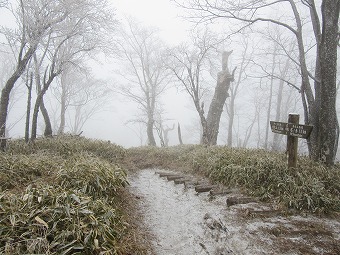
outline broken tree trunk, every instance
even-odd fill
[[[234,79],[234,75],[236,67],[231,74],[228,67],[228,59],[232,51],[227,52],[225,51],[222,55],[222,71],[218,72],[217,83],[215,89],[214,95],[211,103],[209,109],[207,117],[207,134],[204,135],[208,137],[203,137],[202,142],[207,145],[216,145],[217,141],[217,138],[219,130],[220,119],[223,111],[223,107],[228,96],[228,91],[231,83]]]
[[[180,125],[178,122],[178,137],[180,145],[183,145],[182,137]]]

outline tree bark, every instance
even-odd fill
[[[45,124],[45,128],[44,135],[45,137],[49,137],[52,136],[52,125],[46,108],[44,104],[43,97],[45,95],[39,96],[41,93],[45,94],[48,88],[44,88],[50,84],[46,84],[45,79],[44,81],[44,87],[42,90],[41,85],[41,80],[40,69],[42,61],[42,60],[39,62],[36,55],[35,53],[33,57],[34,58],[35,68],[35,77],[36,87],[38,94],[35,106],[36,108],[37,100],[39,100],[38,105],[38,109],[34,108],[32,120],[32,130],[31,138],[32,140],[36,139],[36,135],[37,123],[33,123],[36,122],[38,117],[37,115],[40,107],[44,120]],[[52,78],[52,80],[47,82],[52,82],[54,78]],[[46,76],[46,71],[45,73],[44,80]],[[46,91],[41,91],[44,90]]]
[[[34,45],[29,48],[25,54],[23,58],[22,57],[21,59],[24,46],[24,44],[22,44],[18,59],[18,62],[15,71],[7,81],[4,87],[1,92],[0,103],[0,138],[2,138],[0,143],[0,147],[3,151],[6,147],[6,125],[8,110],[10,95],[11,92],[16,82],[23,73],[28,63],[31,58],[37,47],[37,45]]]
[[[207,123],[207,135],[206,133],[207,139],[203,139],[203,143],[207,145],[216,145],[221,115],[223,111],[223,107],[228,96],[228,91],[230,84],[234,79],[235,68],[231,75],[228,68],[228,59],[232,51],[229,52],[223,52],[222,57],[222,71],[218,73],[217,83],[212,101],[209,108],[208,114],[206,119]]]
[[[32,101],[32,97],[33,79],[33,75],[32,72],[30,77],[29,84],[27,81],[27,86],[26,84],[28,90],[27,99],[26,115],[25,128],[25,142],[28,143],[29,141],[29,135],[30,121],[31,107]]]
[[[149,116],[147,123],[147,129],[148,145],[151,146],[156,146],[156,142],[154,136],[153,129],[154,125],[154,121],[151,116],[150,118]]]
[[[44,100],[42,97],[40,104],[40,109],[44,119],[45,125],[44,136],[47,137],[52,137],[53,132],[52,127],[51,121],[47,110],[44,104]]]
[[[52,82],[57,75],[58,74],[53,72],[53,66],[52,69],[50,73],[49,78],[46,82],[44,77],[44,85],[42,89],[39,92],[37,96],[35,104],[32,118],[32,122],[31,139],[33,142],[37,137],[37,126],[39,109],[43,100],[43,98],[49,87]]]
[[[339,28],[338,26],[340,10],[340,1],[330,1],[324,0],[321,7],[322,15],[322,34],[319,52],[320,64],[321,70],[320,75],[322,88],[320,98],[320,106],[319,132],[320,158],[322,162],[326,163],[326,165],[330,165],[334,164],[338,144],[339,132],[339,126],[336,111],[336,90],[337,56],[338,38]]]
[[[58,130],[58,135],[60,135],[64,134],[65,127],[66,123],[66,107],[67,109],[66,103],[66,99],[67,95],[66,90],[66,83],[65,74],[63,71],[63,73],[61,76],[61,91],[60,108],[61,106],[60,113],[60,124]]]

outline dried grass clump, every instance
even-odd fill
[[[91,195],[94,199],[101,198],[111,199],[117,195],[117,191],[120,187],[124,187],[127,183],[126,178],[126,173],[118,166],[85,153],[71,155],[66,162],[64,167],[57,172],[56,181],[63,187],[71,189],[80,189],[84,194]]]
[[[6,153],[0,153],[0,191],[14,189],[19,190],[26,187],[26,186],[35,182],[39,179],[53,176],[64,162],[63,159],[54,155],[44,153],[27,155],[23,155],[17,154],[13,155]]]
[[[307,210],[313,212],[321,213],[333,211],[340,211],[340,171],[339,167],[327,168],[323,165],[312,161],[305,157],[300,157],[297,168],[293,169],[288,169],[286,159],[286,155],[282,153],[275,153],[263,150],[251,149],[231,148],[219,146],[208,147],[197,145],[189,145],[185,146],[178,146],[166,148],[160,148],[150,147],[129,149],[127,153],[128,157],[140,167],[159,167],[175,169],[185,169],[194,173],[205,175],[215,182],[219,182],[227,186],[243,188],[247,192],[260,198],[265,201],[276,201],[288,208],[293,208],[299,210]],[[138,161],[142,161],[142,165],[138,165]]]
[[[102,142],[85,139],[54,139],[38,140],[35,144],[27,145],[20,141],[12,141],[8,151],[0,153],[0,254],[122,254],[140,254],[136,240],[131,240],[133,230],[129,229],[122,210],[120,189],[127,184],[125,171],[115,162],[125,154],[125,150],[118,146]],[[110,148],[118,154],[111,158]]]
[[[124,148],[118,145],[105,141],[75,136],[70,136],[64,135],[66,136],[55,136],[57,137],[38,139],[33,142],[35,143],[27,144],[22,140],[16,140],[10,141],[8,153],[30,154],[38,152],[51,151],[55,154],[58,154],[65,157],[69,156],[70,154],[79,153],[85,151],[92,154],[109,161],[112,163],[118,163],[124,159],[126,151]]]
[[[125,229],[125,226],[116,210],[104,200],[94,200],[80,192],[71,193],[73,191],[57,186],[41,185],[34,187],[30,184],[22,195],[18,195],[7,192],[2,193],[0,197],[1,208],[0,213],[1,218],[0,227],[0,254],[48,254],[116,254],[117,243]]]

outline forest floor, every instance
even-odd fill
[[[130,188],[129,186],[131,212],[138,222],[136,235],[140,242],[145,242],[149,247],[148,254],[180,255],[185,254],[217,254],[221,255],[228,254],[283,254],[287,255],[304,254],[322,254],[333,255],[340,254],[340,216],[337,212],[330,215],[317,216],[305,213],[283,210],[274,203],[266,203],[255,201],[244,203],[229,204],[225,201],[231,198],[245,198],[241,191],[236,189],[227,192],[228,194],[211,195],[207,192],[199,193],[195,192],[195,182],[198,182],[198,176],[186,175],[185,179],[195,180],[189,184],[176,184],[157,174],[160,169],[146,169],[132,173],[129,177]],[[209,183],[202,176],[199,182]],[[217,190],[224,189],[220,185]],[[175,174],[183,174],[178,172],[171,172]]]

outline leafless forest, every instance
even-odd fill
[[[339,17],[340,1],[289,0],[269,1],[250,0],[244,1],[222,1],[181,0],[170,1],[171,6],[177,10],[181,20],[191,25],[183,42],[169,43],[165,38],[176,37],[176,28],[165,36],[157,25],[149,26],[134,17],[118,16],[119,10],[114,1],[99,0],[93,1],[1,0],[0,5],[1,20],[0,35],[0,84],[1,88],[0,111],[0,124],[1,148],[6,150],[6,140],[20,137],[31,143],[40,136],[47,137],[64,134],[82,135],[107,140],[126,146],[137,146],[141,145],[164,146],[198,143],[208,145],[226,145],[230,147],[263,148],[267,150],[285,151],[286,136],[271,133],[269,121],[286,121],[290,112],[300,113],[300,123],[314,126],[309,139],[300,139],[299,153],[308,154],[312,159],[332,165],[337,159],[339,128],[337,114],[340,105],[336,101],[340,84],[338,58],[339,54]],[[102,131],[103,126],[109,127],[110,133]]]

